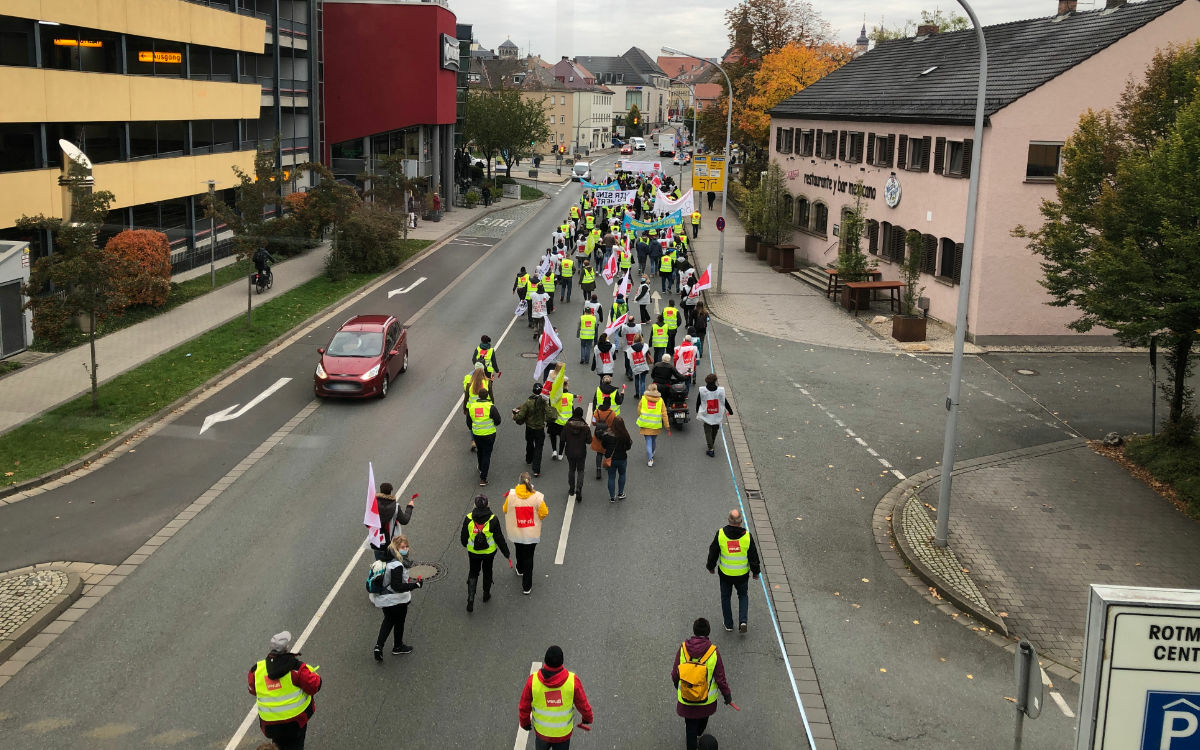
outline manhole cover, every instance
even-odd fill
[[[421,577],[425,583],[438,580],[444,577],[446,573],[445,567],[439,563],[435,562],[414,562],[409,569],[409,574],[410,578],[414,578]]]
[[[537,352],[521,352],[519,356],[523,358],[530,359],[537,359]]]
[[[1040,374],[1036,371],[1031,369],[1017,369],[1015,372],[1020,375],[1025,376],[1034,376]]]

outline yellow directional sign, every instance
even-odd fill
[[[693,158],[692,183],[692,189],[698,191],[710,191],[717,192],[724,189],[726,168],[724,155],[698,155]]]

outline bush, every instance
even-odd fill
[[[472,189],[467,191],[464,197],[468,207],[474,207],[481,199],[481,194],[478,190]]]
[[[1193,517],[1200,517],[1200,443],[1195,438],[1183,445],[1173,443],[1168,435],[1160,435],[1154,438],[1143,435],[1129,439],[1124,455],[1133,462],[1149,471],[1155,478],[1173,486],[1182,500],[1188,504],[1189,511]]]
[[[484,167],[472,166],[469,171],[470,179],[474,182],[479,182],[483,180],[485,175]]]
[[[338,255],[342,256],[347,270],[351,273],[376,273],[392,268],[403,258],[404,248],[401,235],[405,227],[405,219],[373,204],[362,204],[339,227],[337,241]]]
[[[349,267],[345,256],[335,248],[331,248],[325,259],[324,266],[324,272],[328,279],[333,282],[340,282],[349,276]]]
[[[105,251],[119,256],[121,266],[129,270],[130,274],[122,289],[130,304],[142,304],[156,307],[165,304],[170,290],[171,267],[169,242],[165,234],[156,230],[141,229],[123,231],[110,238],[105,246]]]

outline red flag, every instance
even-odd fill
[[[373,471],[373,465],[369,461],[368,484],[364,524],[368,529],[371,543],[381,546],[385,542],[381,530],[381,522],[378,510],[375,481]]]
[[[700,292],[711,287],[711,264],[709,264],[704,272],[699,277],[689,293],[689,297],[698,297]]]
[[[602,271],[602,275],[607,284],[612,285],[618,270],[618,261],[616,252],[612,252],[606,262]]]
[[[614,333],[624,325],[628,318],[628,314],[626,313],[613,320],[606,328],[604,332],[608,336],[610,340],[612,340]]]
[[[534,376],[535,381],[541,380],[545,367],[556,359],[557,355],[562,349],[562,344],[549,319],[545,317],[543,331],[540,339],[537,363],[535,367]]]

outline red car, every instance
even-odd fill
[[[317,349],[321,356],[314,374],[314,392],[317,397],[339,397],[360,398],[372,396],[386,397],[391,382],[401,373],[406,371],[408,364],[408,350],[406,332],[395,317],[387,315],[360,315],[347,320],[335,334],[326,348]]]
[[[627,143],[622,146],[620,150],[620,154],[625,155],[631,155],[634,151],[632,144]]]

